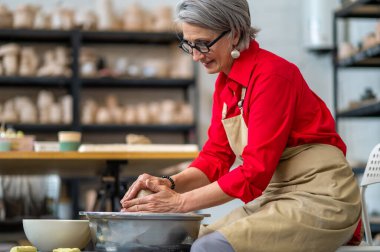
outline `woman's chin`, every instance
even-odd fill
[[[209,62],[211,63],[205,64],[203,62],[203,65],[205,68],[208,74],[212,74],[220,72],[219,71],[217,65],[213,62]]]

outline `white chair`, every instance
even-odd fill
[[[365,200],[365,193],[367,186],[373,184],[380,183],[380,144],[377,144],[372,150],[367,163],[360,185],[361,189],[360,191],[362,203],[362,220],[364,227],[365,236],[367,245],[363,246],[362,245],[358,246],[343,246],[339,248],[336,252],[357,252],[380,251],[380,246],[373,246],[372,236],[370,226],[369,217],[367,211]]]

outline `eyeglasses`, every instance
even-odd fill
[[[210,51],[210,47],[211,47],[225,35],[229,32],[229,30],[223,32],[216,38],[210,42],[206,44],[205,42],[195,42],[194,45],[191,45],[188,41],[184,40],[181,41],[178,47],[182,49],[185,52],[189,54],[193,54],[193,49],[197,49],[200,53],[207,53]]]

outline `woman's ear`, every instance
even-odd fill
[[[233,46],[236,47],[240,40],[240,32],[236,32],[233,36]]]

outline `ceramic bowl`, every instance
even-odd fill
[[[25,234],[30,243],[34,246],[40,251],[44,252],[47,251],[51,251],[57,248],[77,248],[82,249],[86,247],[90,240],[89,220],[70,220],[48,219],[23,219],[23,226]]]

